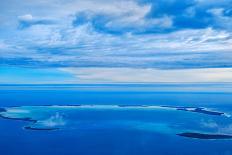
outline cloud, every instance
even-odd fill
[[[228,68],[232,67],[232,59],[231,52],[232,48],[231,9],[231,0],[218,1],[214,0],[205,1],[199,0],[190,1],[186,0],[181,1],[175,0],[161,0],[155,1],[131,0],[127,1],[121,0],[87,0],[83,1],[77,0],[71,0],[67,1],[61,0],[21,2],[14,0],[9,0],[9,3],[1,2],[2,15],[0,17],[0,59],[0,65],[5,66],[11,66],[40,68],[68,68],[72,67],[77,68],[118,68],[120,67],[140,70],[144,69],[147,75],[147,70],[169,70],[171,75],[172,70],[187,69],[218,68]]]
[[[87,0],[83,1],[79,0],[71,0],[67,1],[59,0],[42,1],[24,2],[19,3],[17,0],[10,0],[9,3],[2,2],[3,17],[6,16],[27,16],[32,14],[39,19],[55,19],[61,23],[71,23],[77,21],[76,17],[83,18],[79,15],[84,12],[84,13],[92,16],[88,18],[95,26],[103,31],[110,33],[117,31],[118,32],[126,32],[157,33],[156,29],[163,28],[159,32],[165,32],[169,30],[175,31],[176,29],[187,28],[199,28],[214,27],[215,22],[211,14],[207,12],[207,10],[217,8],[224,8],[227,13],[231,8],[231,0],[224,0],[220,1],[212,0],[196,0],[192,1],[186,0],[178,1],[180,0],[159,0],[155,1],[137,0],[131,0],[127,1],[121,0],[113,0],[109,1],[105,0]],[[151,22],[158,19],[168,20],[164,24],[159,22]],[[5,10],[6,7],[11,11],[10,13]],[[9,18],[7,22],[13,19]],[[3,18],[3,20],[7,20],[7,18]],[[134,28],[132,32],[131,27]],[[165,24],[165,27],[161,26]]]
[[[21,21],[29,22],[34,20],[33,19],[33,18],[31,14],[25,14],[27,15],[20,16],[17,18]]]
[[[202,127],[216,130],[217,133],[226,134],[232,134],[232,124],[228,123],[224,124],[222,124],[216,121],[210,120],[207,121],[203,120],[201,122]]]
[[[8,50],[7,54],[2,51],[1,62],[2,65],[11,65],[37,67],[118,67],[141,68],[175,69],[208,68],[213,68],[232,67],[230,51],[231,53],[232,44],[231,33],[224,31],[215,30],[211,28],[196,30],[185,30],[173,32],[168,34],[150,35],[137,35],[127,34],[118,36],[118,35],[103,34],[95,31],[91,24],[84,24],[84,25],[62,29],[54,26],[49,27],[45,27],[37,25],[29,28],[23,31],[25,45],[18,46],[15,50]]]
[[[225,15],[227,10],[226,10],[223,8],[212,8],[214,9],[209,9],[208,12],[212,14],[214,16],[215,26],[223,29],[227,29],[230,30],[232,26],[232,16],[229,16]]]
[[[201,127],[202,126],[205,128],[211,128],[215,129],[216,127],[216,130],[219,126],[215,121],[211,120],[205,121],[207,120],[201,120],[200,125],[201,123]]]
[[[157,31],[164,29],[172,28],[172,18],[168,16],[164,15],[160,17],[154,18],[150,18],[147,16],[150,12],[151,8],[151,5],[145,4],[140,5],[134,1],[114,1],[110,3],[106,2],[98,4],[100,9],[89,7],[83,8],[81,11],[77,9],[75,18],[72,25],[77,26],[88,23],[91,23],[96,30],[107,33],[121,33],[128,32],[139,33],[147,31],[151,31],[153,29],[157,29]]]
[[[140,69],[134,68],[136,69],[128,68],[61,68],[60,70],[70,73],[74,75],[78,78],[80,82],[87,83],[91,82],[96,83],[115,83],[113,82],[120,83],[131,83],[136,82],[141,83],[164,82],[231,82],[232,74],[232,69],[230,68],[225,68],[203,69],[193,69],[185,70],[181,69],[175,70],[169,70],[147,69]],[[185,77],[187,78],[182,78]]]
[[[0,50],[3,49],[9,48],[8,47],[8,45],[2,41],[0,39]]]
[[[47,19],[41,19],[33,17],[31,14],[24,14],[26,15],[18,16],[19,24],[19,28],[22,29],[30,27],[34,25],[50,25],[55,23],[55,21]]]
[[[222,1],[214,0],[206,0],[208,1],[204,0],[193,0],[197,3],[195,4],[201,7],[215,7],[222,6],[220,7],[227,6],[230,4],[231,4],[232,0],[220,0]]]
[[[44,125],[46,127],[55,127],[64,126],[66,123],[63,118],[63,116],[59,113],[57,112],[55,115],[50,117],[49,119],[41,121],[38,123]]]

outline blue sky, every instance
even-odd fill
[[[24,0],[9,0],[0,2],[0,83],[97,83],[172,82],[232,82],[232,0],[123,0],[38,0],[34,1]]]

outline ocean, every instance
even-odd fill
[[[209,83],[207,84],[106,84],[58,85],[0,85],[0,155],[7,155],[101,155],[194,155],[198,154],[223,155],[232,155],[232,84],[228,83],[218,84]]]

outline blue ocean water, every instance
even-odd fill
[[[58,155],[75,155],[79,154],[84,155],[132,155],[130,154],[139,155],[143,154],[150,155],[182,155],[208,154],[215,155],[228,155],[232,154],[232,139],[199,139],[182,137],[175,134],[176,131],[169,131],[169,129],[177,129],[177,133],[184,130],[188,131],[192,130],[217,133],[232,134],[232,118],[221,116],[213,116],[205,114],[185,111],[175,111],[128,110],[84,110],[70,115],[63,129],[49,131],[43,130],[27,130],[22,127],[29,125],[27,121],[0,119],[0,154],[5,155],[14,155],[18,154],[29,155],[49,155],[53,154]],[[29,106],[33,109],[38,109],[38,106],[44,106],[39,112],[35,117],[43,117],[46,106],[57,105],[61,106],[74,105],[108,105],[135,106],[140,105],[161,106],[166,105],[170,106],[193,107],[202,107],[211,109],[229,114],[232,114],[232,84],[226,84],[169,84],[137,85],[123,85],[36,85],[0,85],[0,107],[5,108],[17,107],[23,111],[22,107]]]

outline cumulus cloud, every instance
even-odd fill
[[[57,113],[49,118],[50,119],[44,120],[40,122],[39,123],[47,127],[53,127],[64,126],[66,123],[63,118],[63,116],[59,113],[57,111]]]

